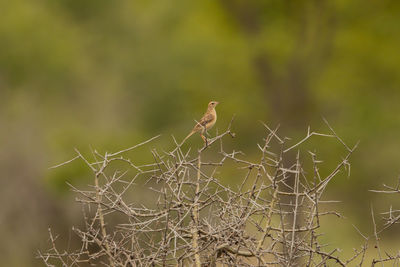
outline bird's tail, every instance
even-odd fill
[[[181,145],[191,136],[195,133],[195,131],[191,131],[183,140],[181,143]]]

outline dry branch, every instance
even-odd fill
[[[192,153],[174,140],[176,148],[161,154],[152,149],[154,162],[139,166],[124,156],[127,152],[150,142],[157,136],[142,143],[114,153],[102,155],[95,151],[92,161],[76,150],[77,156],[54,167],[64,166],[71,161],[80,159],[93,173],[94,186],[87,190],[82,190],[71,185],[72,190],[79,195],[78,202],[83,205],[85,225],[83,229],[73,228],[80,241],[81,247],[73,251],[61,252],[56,247],[56,241],[50,231],[51,248],[46,252],[39,252],[39,256],[47,266],[79,266],[86,263],[110,266],[324,266],[335,264],[347,267],[358,259],[362,266],[367,251],[368,237],[363,236],[367,242],[347,260],[341,259],[337,249],[328,249],[321,241],[321,216],[341,216],[336,210],[328,210],[324,205],[333,201],[323,201],[322,196],[327,187],[341,171],[349,167],[349,158],[357,145],[352,148],[346,145],[327,122],[330,133],[320,133],[308,130],[306,136],[293,145],[287,146],[287,139],[278,136],[278,127],[273,130],[265,124],[266,132],[265,144],[257,146],[261,150],[260,161],[251,161],[239,151],[225,151],[223,141],[226,136],[235,137],[230,122],[226,131],[208,140],[207,145]],[[335,139],[344,149],[343,159],[323,178],[319,171],[321,162],[315,153],[301,154],[301,145],[315,136]],[[153,201],[143,201],[133,197],[145,188]],[[237,188],[232,184],[222,182],[221,178],[228,169],[229,181],[239,181]],[[387,224],[392,225],[400,220],[395,212],[390,212]],[[399,259],[399,255],[374,260],[373,264]],[[306,171],[303,163],[306,159],[311,161],[311,169]],[[388,189],[395,192],[400,191],[398,186]],[[375,229],[376,241],[380,232]],[[120,163],[126,164],[124,171]],[[218,148],[219,143],[218,153],[211,152]],[[119,161],[118,168],[114,164]],[[208,153],[214,153],[211,158]]]

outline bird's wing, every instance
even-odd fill
[[[214,120],[214,115],[210,113],[206,113],[196,125],[194,128],[194,130],[199,130],[204,128],[208,124]]]

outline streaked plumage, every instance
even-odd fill
[[[207,111],[194,127],[187,137],[186,136],[182,143],[186,141],[190,136],[197,132],[200,132],[200,136],[201,136],[204,142],[206,142],[206,138],[204,135],[205,132],[212,127],[213,127],[216,122],[217,118],[217,116],[215,108],[216,106],[219,102],[215,101],[211,101],[208,105]]]

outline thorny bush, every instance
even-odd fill
[[[59,167],[79,158],[93,173],[93,187],[88,190],[82,190],[70,185],[79,197],[78,201],[83,205],[84,229],[73,228],[81,243],[80,248],[72,251],[61,251],[57,249],[56,238],[50,230],[50,249],[45,252],[39,252],[39,256],[47,266],[78,266],[95,265],[118,266],[329,266],[360,266],[364,265],[369,238],[364,236],[366,243],[354,251],[354,256],[348,259],[341,259],[337,249],[328,250],[320,240],[321,216],[340,216],[337,212],[323,207],[326,202],[321,198],[327,187],[342,170],[350,171],[349,159],[356,146],[348,147],[327,123],[329,134],[308,131],[303,140],[289,146],[287,138],[279,137],[277,129],[270,129],[265,123],[266,137],[258,147],[261,157],[256,161],[251,161],[239,151],[224,151],[223,140],[234,136],[231,127],[232,120],[225,132],[209,140],[205,146],[196,151],[186,150],[174,140],[175,148],[171,151],[160,154],[153,148],[153,162],[139,166],[124,156],[129,151],[147,144],[158,136],[130,148],[114,153],[101,154],[95,151],[92,161],[76,150],[76,157],[55,167]],[[324,177],[319,170],[320,162],[314,152],[307,153],[311,171],[305,171],[300,157],[301,145],[314,136],[335,139],[344,151],[343,159]],[[375,224],[374,237],[379,248],[379,236],[380,232],[400,221],[400,212],[391,210],[387,215],[385,228],[378,231]],[[221,182],[219,178],[225,170],[224,165],[239,171],[229,172],[229,176],[243,174],[239,177],[232,177],[229,181],[239,181],[238,185]],[[373,259],[372,265],[384,262],[399,263],[399,255],[383,255],[379,249],[379,258]],[[153,193],[145,200],[131,198],[135,193],[144,188]],[[399,187],[387,187],[385,192],[399,193]]]

